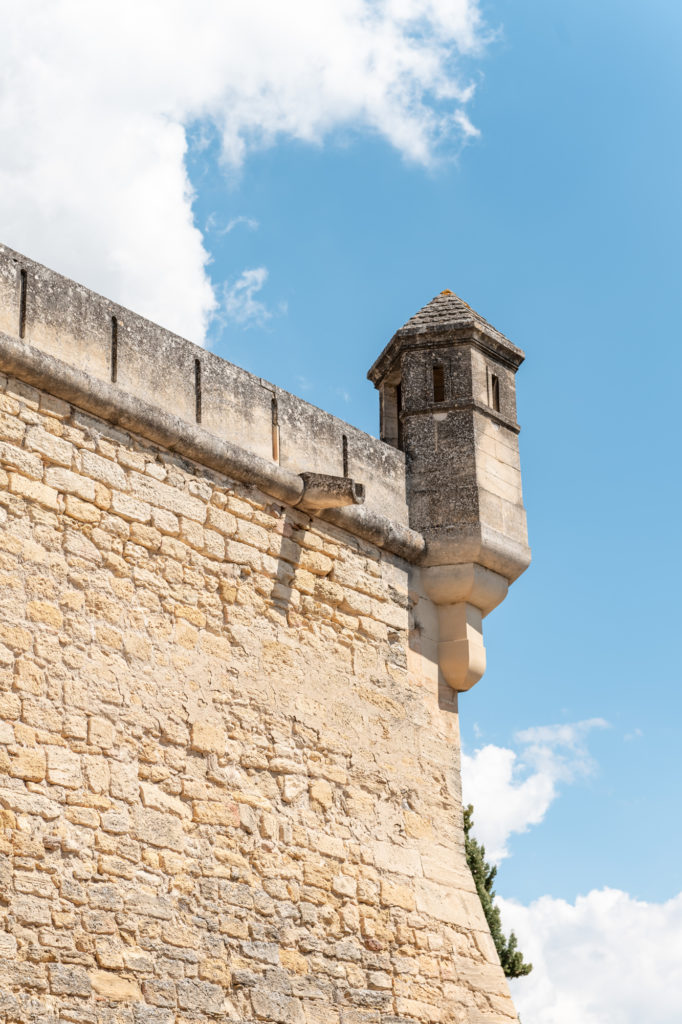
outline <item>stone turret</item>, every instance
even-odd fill
[[[439,607],[438,662],[444,677],[454,690],[468,690],[485,671],[485,651],[482,638],[482,618],[504,599],[509,585],[528,567],[530,556],[522,497],[516,414],[515,374],[524,358],[523,352],[448,289],[437,296],[398,330],[367,374],[381,393],[381,439],[405,452],[407,496],[411,526],[427,539],[421,572],[424,593]]]

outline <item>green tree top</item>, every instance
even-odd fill
[[[532,969],[532,963],[524,963],[522,952],[517,949],[517,938],[512,930],[507,940],[502,931],[500,911],[495,904],[495,893],[493,885],[497,872],[497,867],[489,865],[485,859],[485,848],[471,834],[473,823],[473,805],[469,804],[464,810],[465,849],[467,862],[471,871],[487,922],[505,974],[509,978],[515,978],[529,974]]]

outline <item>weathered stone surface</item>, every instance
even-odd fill
[[[141,998],[141,992],[137,982],[112,972],[99,970],[90,973],[90,980],[93,991],[103,998],[116,1001],[123,1000],[127,1002],[131,1000],[137,1000]]]
[[[207,1024],[210,1020],[288,1024],[381,1024],[516,1019],[477,904],[463,854],[456,700],[441,683],[428,645],[436,615],[413,566],[367,541],[50,396],[0,373],[0,510],[0,557],[5,599],[0,627],[0,896],[7,911],[0,935],[0,1018],[84,1024]],[[31,269],[31,342],[109,373],[111,312],[73,287],[87,331],[75,332],[62,307],[45,317],[54,296],[49,278]],[[304,435],[317,438],[320,464],[293,468],[341,473],[344,427],[351,466],[359,433],[293,402],[281,411],[282,461],[314,457]],[[161,350],[179,360],[190,390],[178,404],[193,414],[194,358],[205,359],[206,413],[230,441],[232,381],[209,354],[161,337]],[[404,457],[372,439],[357,463],[371,469],[398,518]],[[146,376],[130,325],[140,323],[150,355],[157,330],[119,314],[119,386],[134,389]],[[272,444],[272,392],[251,381],[238,399],[246,410],[253,397],[255,447]],[[16,283],[0,253],[0,331]],[[486,462],[500,495],[516,481],[513,451],[505,473]]]
[[[54,995],[77,996],[89,996],[91,991],[91,981],[87,973],[83,968],[72,966],[55,964],[48,967],[50,991]]]
[[[38,782],[45,778],[46,770],[46,758],[44,750],[26,749],[20,749],[10,755],[9,766],[9,772],[12,776],[29,781]]]
[[[134,809],[132,817],[133,834],[136,839],[156,847],[165,847],[175,850],[181,850],[184,844],[182,826],[176,817],[165,813],[140,807]]]
[[[140,793],[144,806],[150,808],[166,813],[167,812],[175,815],[181,818],[187,818],[191,817],[191,812],[189,807],[180,799],[164,792],[160,787],[148,783],[142,782],[140,785]]]
[[[205,753],[212,753],[220,754],[224,753],[226,740],[225,730],[218,724],[206,721],[199,721],[194,723],[192,727],[191,742],[192,749]]]
[[[80,757],[60,747],[48,747],[47,752],[47,778],[49,783],[75,789],[79,788],[83,783]]]

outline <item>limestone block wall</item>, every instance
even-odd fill
[[[434,609],[420,596],[419,573],[394,555],[93,417],[19,381],[0,378],[0,1024],[197,1024],[262,1021],[283,1024],[509,1024],[517,1017],[463,856],[456,695],[439,681],[428,632]]]

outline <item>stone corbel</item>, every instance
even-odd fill
[[[464,564],[431,566],[422,570],[422,578],[426,596],[437,606],[439,623],[438,662],[443,676],[452,689],[463,692],[469,689],[483,676],[486,666],[486,656],[482,632],[482,619],[505,598],[509,584],[506,578],[478,564]]]

